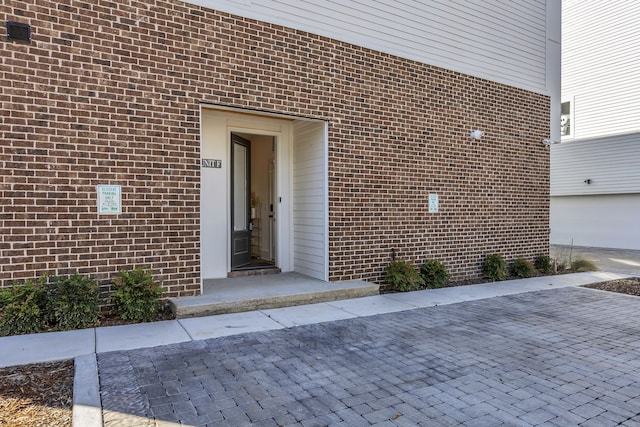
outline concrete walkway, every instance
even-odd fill
[[[171,421],[150,413],[149,396],[141,392],[139,380],[131,376],[139,369],[118,359],[124,357],[129,360],[128,351],[148,351],[144,354],[164,354],[165,350],[175,348],[188,350],[193,344],[197,349],[212,339],[256,332],[273,331],[297,326],[368,317],[381,314],[403,312],[489,298],[547,290],[554,290],[624,277],[625,275],[597,272],[593,272],[491,283],[398,294],[390,294],[302,306],[134,325],[106,327],[76,331],[48,333],[0,338],[0,366],[5,366],[76,358],[76,380],[74,396],[74,425],[147,425],[147,417],[152,416],[169,425],[179,425],[177,420]],[[297,425],[322,425],[324,418],[308,423],[296,424],[299,420],[295,417],[286,419]],[[349,336],[326,336],[324,345],[331,347],[332,339],[343,340]],[[173,415],[176,401],[153,411],[169,410]],[[236,420],[226,425],[232,425],[239,420],[228,414],[221,420]],[[98,367],[96,354],[100,360],[101,381],[97,377]],[[304,347],[315,348],[320,344],[308,342]],[[138,413],[142,406],[147,411],[142,419]],[[209,417],[210,421],[203,424],[223,425]],[[130,370],[126,372],[116,372],[118,366]],[[133,396],[126,393],[134,385]],[[102,406],[108,416],[103,420]],[[231,398],[237,408],[239,402]],[[272,425],[278,425],[272,416]],[[347,422],[343,425],[358,425]],[[184,380],[175,378],[180,384]],[[395,422],[389,425],[403,425]]]
[[[620,274],[600,272],[590,272],[507,281],[395,294],[387,294],[323,303],[257,311],[120,326],[102,327],[79,330],[4,337],[0,337],[0,367],[63,360],[88,354],[144,348],[246,333],[278,329],[289,327],[420,308],[533,291],[582,285],[629,276]]]

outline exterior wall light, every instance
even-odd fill
[[[478,130],[474,130],[470,132],[470,138],[477,140],[481,139],[485,134],[483,131]]]

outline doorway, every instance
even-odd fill
[[[231,201],[231,271],[238,271],[273,268],[276,264],[275,254],[276,250],[275,228],[276,204],[274,199],[276,166],[275,162],[276,140],[275,136],[231,132]]]
[[[200,267],[202,280],[225,278],[235,271],[254,268],[262,263],[269,264],[283,272],[295,272],[324,281],[328,281],[328,148],[327,123],[322,121],[256,113],[220,107],[203,106],[201,112],[200,224]],[[244,191],[238,196],[240,201],[239,232],[245,232],[237,243],[238,258],[233,262],[232,246],[234,223],[232,188],[235,173],[232,158],[232,134],[244,139],[248,158],[243,163],[245,170],[238,179]],[[246,275],[253,275],[258,271],[252,271]]]

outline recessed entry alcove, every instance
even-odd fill
[[[201,195],[200,199],[201,245],[201,271],[203,280],[225,278],[235,273],[257,269],[274,268],[284,272],[296,272],[315,279],[328,281],[328,231],[327,124],[323,121],[221,108],[203,105],[201,109]]]

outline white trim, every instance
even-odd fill
[[[596,136],[592,136],[581,138],[574,138],[566,142],[572,143],[576,143],[588,141],[599,140],[605,140],[609,138],[616,138],[636,135],[640,137],[640,131],[631,131],[627,132],[623,132],[604,135]],[[564,140],[563,143],[564,145]]]
[[[575,97],[571,96],[567,97],[563,97],[560,104],[561,105],[567,102],[571,103],[570,104],[570,110],[569,115],[570,121],[569,125],[570,129],[569,128],[570,135],[561,135],[561,140],[562,142],[571,140],[575,139]],[[560,113],[559,117],[561,117],[561,107],[560,109]]]
[[[561,54],[562,50],[561,43],[561,26],[562,6],[560,1],[556,0],[546,0],[545,10],[546,18],[546,45],[545,50],[546,74],[545,78],[547,91],[550,98],[550,126],[551,126],[549,138],[553,141],[561,141],[560,131],[561,105],[559,101],[561,97]]]
[[[324,122],[324,158],[325,162],[324,171],[324,180],[325,202],[325,220],[324,227],[325,239],[324,243],[325,247],[325,263],[324,280],[328,282],[329,280],[329,204],[329,149],[328,145],[329,137],[329,131],[328,122]]]
[[[264,129],[265,126],[253,126],[249,127],[239,126],[234,126],[230,119],[227,123],[227,131],[228,145],[231,145],[231,133],[274,137],[275,141],[276,158],[275,163],[276,171],[275,178],[276,198],[285,193],[280,186],[281,179],[280,178],[280,168],[292,169],[285,164],[281,167],[281,162],[286,162],[286,156],[280,156],[281,151],[288,152],[289,148],[282,145],[291,145],[291,137],[285,137],[286,129],[281,131],[269,130]],[[276,243],[276,266],[282,269],[282,271],[291,271],[291,254],[287,254],[288,248],[281,248],[283,239],[286,239],[286,233],[291,234],[280,218],[291,218],[291,214],[285,215],[281,208],[280,204],[276,203],[274,207],[274,214],[276,218],[274,234]],[[231,251],[227,250],[227,267],[228,271],[232,271],[231,262]],[[227,223],[231,225],[231,207],[229,202],[227,202]],[[231,178],[231,169],[227,169],[228,194],[230,194]],[[231,245],[229,240],[227,244],[230,249]],[[234,123],[240,123],[239,120]]]
[[[212,103],[205,101],[201,101],[200,104],[201,109],[210,109],[225,112],[235,113],[249,116],[252,115],[268,118],[275,118],[287,120],[299,120],[322,121],[320,120],[305,116],[298,116],[280,113],[264,110],[223,105]]]

